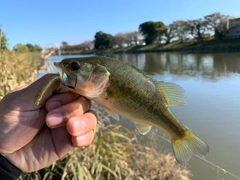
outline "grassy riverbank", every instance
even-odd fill
[[[37,71],[40,66],[39,62],[40,58],[40,53],[21,53],[6,51],[1,51],[0,49],[0,88],[1,86],[0,93],[0,100],[9,92],[19,86],[31,83],[32,82],[37,78]]]
[[[98,106],[95,103],[92,108],[98,113],[98,124],[95,130],[95,137],[92,144],[84,148],[76,148],[63,158],[48,167],[32,173],[24,173],[18,180],[49,179],[77,179],[85,180],[98,179],[106,179],[110,180],[115,179],[134,179],[138,180],[145,179],[160,179],[183,180],[189,180],[192,176],[191,172],[185,167],[176,164],[175,159],[172,154],[169,154],[157,151],[155,147],[159,146],[158,136],[156,134],[150,133],[144,137],[135,132],[123,127],[121,124],[113,124],[110,120],[108,115]],[[34,81],[37,77],[37,71],[42,66],[39,62],[40,58],[40,54],[30,53],[1,52],[0,57],[0,100],[9,92],[19,86],[24,84],[28,84]]]
[[[93,49],[94,50],[78,51],[71,51],[63,52],[63,54],[90,54],[117,53],[133,53],[160,52],[168,52],[181,51],[186,52],[184,51],[199,52],[220,52],[224,51],[229,52],[236,51],[240,51],[240,38],[226,39],[220,40],[209,37],[209,38],[199,42],[195,40],[187,40],[182,43],[180,41],[176,41],[168,44],[159,44],[147,45],[145,46],[141,45],[126,47],[113,48],[101,50],[97,50]]]

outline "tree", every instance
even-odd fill
[[[127,43],[126,37],[124,33],[119,33],[114,36],[113,37],[113,44],[116,45],[120,46],[121,48],[123,45],[123,44]]]
[[[139,30],[142,35],[143,35],[145,43],[148,45],[149,44],[153,44],[159,35],[159,33],[158,29],[163,28],[165,26],[163,22],[159,21],[158,22],[148,21],[149,22],[145,22],[139,25]]]
[[[113,37],[113,43],[114,45],[123,46],[124,43],[125,45],[125,43],[129,45],[129,46],[133,44],[133,42],[136,46],[137,44],[139,34],[138,31],[133,31],[131,32],[122,33],[118,33],[114,36]]]
[[[22,52],[20,53],[24,52],[28,52],[29,51],[28,46],[27,46],[23,44],[19,43],[15,45],[13,49],[18,52]]]
[[[70,50],[71,48],[71,46],[65,41],[63,41],[62,44],[61,49],[64,50]]]
[[[34,47],[34,51],[38,51],[38,52],[42,51],[42,49],[39,45],[35,44]]]
[[[95,41],[94,48],[97,49],[103,49],[112,47],[113,36],[110,34],[105,33],[101,31],[100,31],[96,33],[94,37],[95,37]]]
[[[132,31],[134,32],[130,32],[132,39],[132,40],[135,44],[136,46],[139,39],[139,32],[137,31]]]
[[[68,46],[68,43],[65,41],[63,41],[62,44],[63,47]]]
[[[172,29],[172,33],[174,33],[174,35],[180,39],[181,43],[183,43],[183,41],[186,37],[188,34],[188,29],[187,22],[182,20],[177,20],[179,21],[173,21],[173,23],[171,25]]]
[[[134,32],[129,32],[125,33],[125,36],[126,42],[128,45],[132,45],[132,44],[134,41],[135,45],[137,45],[138,37],[138,32],[136,31],[132,31]]]
[[[0,27],[0,49],[4,49],[3,50],[7,48],[7,39],[5,34]]]
[[[33,52],[37,51],[41,51],[42,49],[39,45],[35,44],[35,45],[28,43],[25,45],[28,47],[28,51]]]
[[[83,43],[79,44],[80,49],[84,50],[88,50],[93,48],[93,41],[84,41]]]
[[[157,34],[156,42],[159,43],[163,42],[162,41],[162,40],[166,40],[166,37],[165,37],[167,34],[167,30],[168,30],[167,26],[163,25],[165,26],[163,26],[160,28],[156,28]]]
[[[207,30],[207,21],[205,20],[199,19],[197,20],[188,20],[186,23],[187,30],[189,31],[189,34],[191,34],[193,38],[197,39],[198,41],[202,41],[204,35]]]
[[[204,18],[207,22],[208,29],[214,33],[214,37],[218,39],[221,39],[227,35],[228,31],[227,25],[230,18],[231,17],[227,15],[223,15],[217,12],[212,14],[204,16]]]
[[[34,51],[34,46],[32,44],[28,43],[25,45],[27,46],[29,51],[32,52]]]
[[[177,38],[177,36],[174,31],[174,27],[171,23],[170,25],[166,27],[163,31],[162,35],[162,39],[165,40],[165,43],[168,44],[172,41],[171,40],[175,38],[176,36]]]

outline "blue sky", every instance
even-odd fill
[[[202,0],[198,1],[188,0],[147,0],[74,0],[3,0],[0,4],[0,25],[6,34],[8,39],[9,47],[11,48],[18,43],[26,44],[27,43],[37,44],[44,47],[48,44],[56,43],[60,45],[63,40],[71,44],[78,44],[86,40],[93,40],[96,32],[101,31],[114,35],[120,32],[136,31],[141,23],[151,20],[152,21],[161,21],[167,25],[176,20],[183,20],[203,18],[203,16],[211,14],[215,12],[219,12],[223,14],[238,17],[240,17],[240,0]]]

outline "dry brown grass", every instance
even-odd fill
[[[0,55],[0,88],[1,86],[0,95],[0,100],[4,96],[9,92],[19,86],[33,82],[36,79],[37,75],[37,71],[40,64],[36,63],[40,61],[40,53],[22,53],[10,52],[2,51]]]
[[[186,168],[188,167],[183,167],[177,164],[176,163],[174,156],[171,154],[167,154],[158,152],[153,148],[146,147],[146,146],[139,145],[133,150],[135,151],[131,151],[129,158],[129,162],[130,166],[135,173],[133,179],[146,180],[190,180],[192,176],[191,172]]]

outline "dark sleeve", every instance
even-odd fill
[[[22,171],[20,170],[9,162],[9,161],[0,154],[0,179],[3,180],[15,180],[21,175]]]

